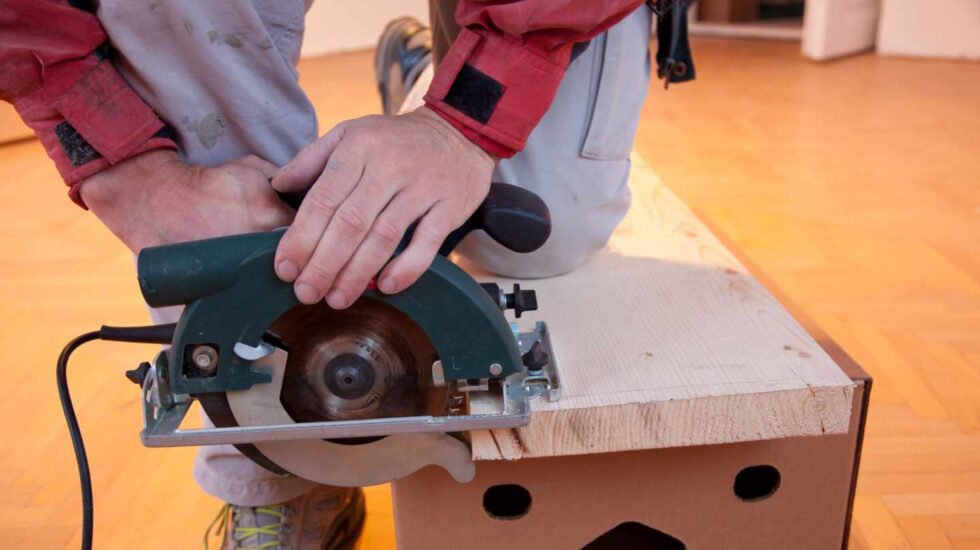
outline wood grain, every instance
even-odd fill
[[[509,459],[710,444],[845,432],[849,424],[853,383],[808,334],[638,157],[634,157],[630,183],[634,204],[607,247],[577,271],[564,276],[524,283],[537,291],[540,310],[527,316],[548,321],[563,388],[562,398],[558,403],[534,402],[531,424],[521,429],[473,433],[473,455],[478,460]]]

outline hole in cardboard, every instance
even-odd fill
[[[665,533],[637,522],[624,522],[601,535],[583,547],[582,550],[611,550],[628,549],[663,550],[686,550],[685,544],[679,540]]]
[[[532,500],[529,491],[521,485],[512,484],[490,486],[485,492],[483,498],[483,507],[487,514],[494,519],[507,520],[516,520],[524,516],[529,512]]]
[[[737,496],[744,501],[756,501],[765,499],[773,495],[778,490],[781,480],[781,475],[775,467],[770,465],[757,465],[744,468],[735,476],[734,491]]]

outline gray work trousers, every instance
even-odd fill
[[[306,12],[312,0],[101,0],[98,14],[117,53],[116,64],[122,74],[147,103],[176,131],[182,157],[191,164],[216,165],[251,153],[280,166],[288,162],[299,149],[317,138],[317,124],[311,103],[299,85],[297,68]],[[554,276],[575,269],[605,244],[628,208],[631,199],[627,185],[630,154],[650,74],[648,47],[651,23],[649,10],[643,7],[586,45],[571,62],[554,102],[520,154],[501,162],[493,178],[533,190],[547,202],[553,215],[553,233],[541,250],[525,255],[510,252],[480,233],[471,235],[457,250],[490,272],[521,278]],[[308,480],[280,477],[256,465],[228,445],[201,448],[194,470],[195,479],[205,491],[232,504],[256,506],[281,502],[301,495],[314,485]],[[445,47],[457,31],[449,16],[455,2],[432,0],[433,29],[437,51]],[[170,308],[152,312],[157,322],[173,322],[180,311]]]

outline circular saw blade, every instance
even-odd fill
[[[378,484],[401,478],[428,465],[439,465],[460,482],[470,481],[476,474],[468,444],[450,434],[428,432],[414,434],[396,434],[378,438],[360,438],[356,442],[350,439],[339,440],[295,439],[259,442],[238,448],[259,464],[267,467],[271,464],[273,472],[290,474],[323,484],[350,487]],[[267,384],[257,384],[245,391],[234,391],[223,394],[229,414],[238,425],[255,427],[295,423],[280,402],[288,353],[283,349],[277,349],[270,354],[257,360],[256,367],[269,369],[273,379]]]
[[[432,384],[432,364],[438,357],[429,338],[411,318],[394,307],[377,300],[362,298],[346,310],[333,310],[324,303],[295,307],[279,318],[269,329],[282,341],[288,354],[280,400],[287,413],[297,422],[368,419],[423,415],[441,415],[446,413],[447,391]]]

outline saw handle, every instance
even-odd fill
[[[544,245],[551,233],[551,220],[549,208],[540,197],[531,191],[514,185],[502,183],[492,183],[488,195],[470,218],[461,226],[448,235],[439,250],[439,254],[446,256],[472,231],[481,230],[485,232],[499,244],[512,251],[520,253],[529,253]]]
[[[461,226],[449,234],[439,250],[439,255],[448,255],[472,231],[483,230],[492,238],[507,249],[520,253],[529,253],[541,247],[549,238],[551,230],[551,220],[549,208],[540,197],[531,191],[514,185],[502,183],[492,183],[488,195],[470,218]],[[294,209],[298,209],[306,194],[306,190],[287,193],[277,192],[281,200]],[[399,249],[403,249],[408,243],[415,227],[414,223],[408,230]]]
[[[309,189],[305,190],[292,192],[285,192],[275,191],[281,201],[295,210],[298,210]]]

